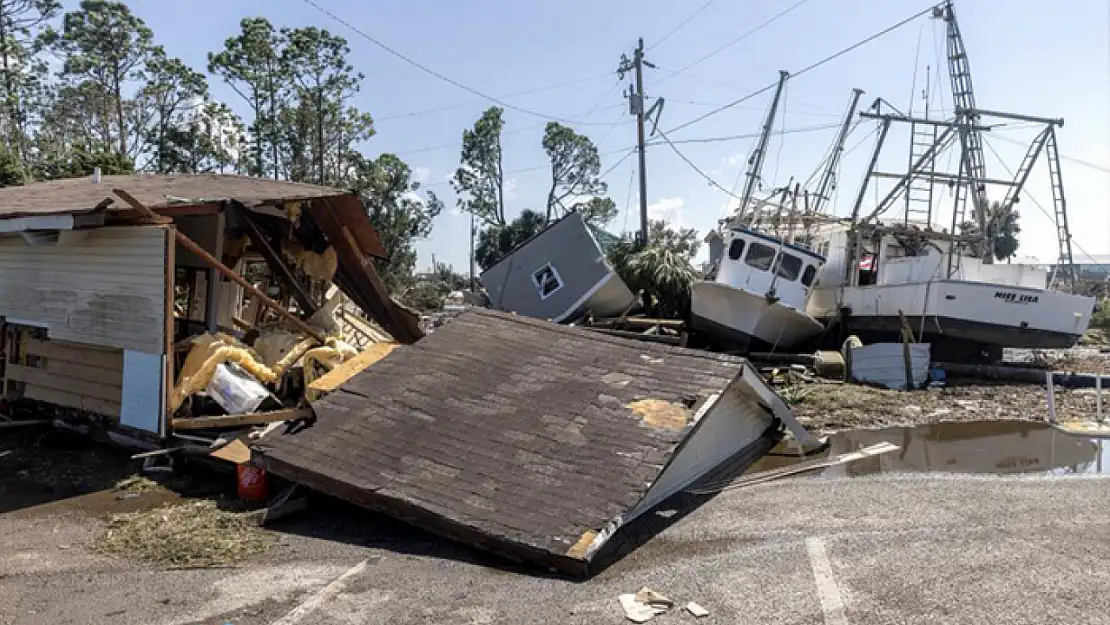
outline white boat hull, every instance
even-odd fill
[[[822,324],[805,312],[778,301],[771,302],[761,294],[714,282],[697,282],[693,285],[691,307],[692,317],[691,322],[695,330],[725,340],[747,346],[754,340],[781,348],[793,347],[817,335],[823,328]]]
[[[958,280],[938,280],[925,283],[815,288],[807,309],[812,316],[827,322],[839,319],[841,307],[850,310],[846,324],[852,332],[897,333],[900,327],[899,312],[904,314],[915,333],[922,330],[926,341],[933,337],[956,339],[1008,348],[1064,348],[1073,346],[1087,328],[1095,302],[1093,298],[1025,287]]]

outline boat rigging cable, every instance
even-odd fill
[[[916,19],[931,13],[937,5],[930,5],[929,7],[910,16],[878,32],[791,74],[792,79],[824,65],[911,22]],[[674,133],[769,91],[777,87],[777,81],[749,94],[688,121],[668,129],[667,133]]]
[[[1022,187],[1021,191],[1033,204],[1043,214],[1051,221],[1055,224],[1055,217],[1047,211],[1027,189]],[[1014,173],[985,136],[983,143],[1012,178]],[[1100,263],[1089,253],[1072,238],[1072,245],[1091,260],[1093,264],[1100,265],[1104,265],[1107,263]]]

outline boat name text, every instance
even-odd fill
[[[1037,303],[1039,299],[1039,295],[1025,294],[1019,294],[1014,292],[996,291],[994,298],[1012,303],[1024,304],[1031,303]]]

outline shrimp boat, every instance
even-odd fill
[[[781,71],[778,87],[749,164],[745,186],[735,215],[722,221],[720,229],[709,234],[711,263],[705,279],[692,285],[691,325],[694,330],[711,338],[717,344],[747,350],[758,347],[794,348],[817,336],[825,327],[807,311],[808,301],[826,261],[824,255],[810,248],[815,216],[819,214],[820,202],[810,206],[808,192],[803,196],[798,185],[787,185],[764,199],[752,198],[761,170],[776,112],[788,74]],[[820,184],[826,195],[861,92],[856,89]],[[803,211],[799,214],[798,203],[800,196],[805,198]],[[783,216],[788,210],[789,218],[785,228]]]
[[[875,121],[878,138],[849,220],[824,225],[813,242],[829,259],[809,300],[807,311],[827,324],[841,327],[832,337],[855,333],[865,340],[895,340],[906,322],[922,341],[932,343],[935,357],[1000,361],[1004,348],[1068,348],[1076,343],[1087,328],[1096,299],[1056,289],[1058,285],[1076,282],[1056,131],[1064,121],[976,108],[966,53],[950,1],[933,14],[947,23],[949,73],[955,102],[953,118],[931,119],[927,90],[923,118],[901,113],[879,100],[861,118]],[[1036,266],[993,262],[999,254],[991,234],[1019,200],[1031,172],[1042,153],[1047,161],[1059,258],[1053,273]],[[986,177],[984,150],[992,123],[1023,122],[1040,128],[1011,179],[994,179]],[[876,170],[884,144],[893,123],[909,126],[909,167],[906,173],[889,173]],[[897,181],[863,218],[860,211],[871,182]],[[950,197],[951,219],[946,228],[933,222],[934,212],[945,193]],[[937,170],[941,155],[947,150],[958,164],[955,172]],[[902,219],[884,217],[896,203],[905,202]],[[1005,189],[1001,202],[990,202],[987,187]]]
[[[722,342],[745,349],[757,346],[791,347],[801,343],[821,332],[824,325],[806,312],[806,304],[815,280],[826,260],[819,254],[749,229],[738,227],[729,230],[725,235],[725,252],[719,260],[715,280],[697,282],[692,286],[691,323],[695,330],[712,336]]]

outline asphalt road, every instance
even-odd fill
[[[281,527],[282,546],[235,569],[163,570],[93,555],[84,548],[103,530],[100,520],[66,501],[0,514],[0,623],[58,625],[69,623],[166,625],[183,623],[292,624],[626,623],[616,598],[646,585],[684,604],[694,600],[711,612],[699,623],[828,624],[930,623],[941,624],[1110,623],[1110,477],[1025,478],[910,476],[878,476],[869,478],[780,481],[726,493],[710,501],[588,581],[578,582],[512,569],[487,556],[362,512],[323,506]],[[656,618],[653,623],[693,623],[693,617],[677,609]]]

